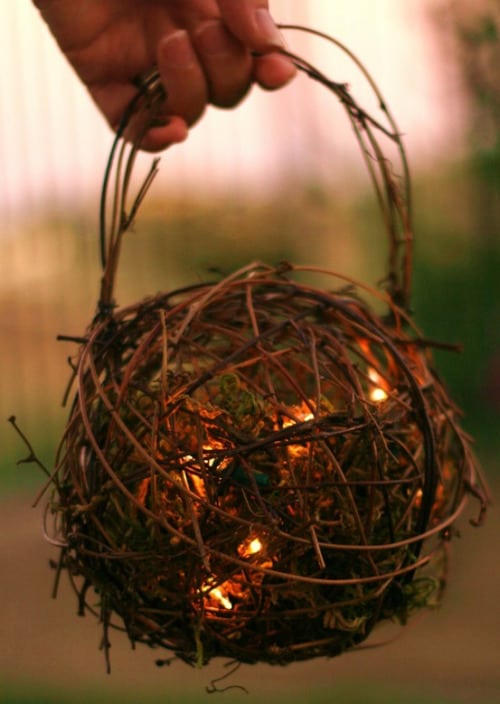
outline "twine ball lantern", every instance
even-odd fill
[[[166,97],[155,73],[127,111],[112,150],[104,184],[101,220],[104,273],[98,311],[82,343],[74,371],[76,390],[52,479],[53,493],[46,512],[55,522],[54,542],[61,547],[58,572],[68,572],[82,612],[96,612],[104,628],[103,644],[107,654],[111,627],[124,629],[131,641],[163,649],[192,665],[202,666],[218,655],[246,663],[286,664],[319,656],[335,656],[365,640],[377,623],[389,619],[405,622],[414,610],[438,602],[446,581],[445,548],[470,492],[480,499],[483,514],[487,493],[473,460],[469,440],[459,426],[460,414],[433,371],[429,347],[408,316],[412,240],[406,162],[398,132],[370,77],[388,127],[373,119],[357,105],[344,85],[333,82],[305,61],[291,54],[298,67],[340,98],[366,157],[389,238],[389,271],[385,293],[325,271],[332,286],[327,291],[302,282],[316,270],[284,264],[274,267],[254,263],[224,279],[152,297],[121,310],[113,305],[113,288],[121,242],[156,170],[156,162],[129,209],[125,205],[137,146]],[[396,179],[379,143],[382,138],[397,144],[404,174]],[[131,145],[121,139],[126,129],[138,135]],[[111,205],[108,190],[112,179],[117,185]]]

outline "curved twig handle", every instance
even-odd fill
[[[281,29],[301,31],[321,38],[336,46],[357,66],[369,85],[387,122],[387,128],[356,103],[345,84],[332,81],[315,67],[302,59],[288,52],[283,52],[293,59],[297,67],[310,77],[323,85],[337,96],[347,112],[373,185],[389,241],[389,252],[387,266],[387,284],[389,293],[394,303],[405,310],[409,310],[411,293],[413,238],[410,170],[404,145],[396,122],[374,79],[364,65],[343,43],[331,36],[320,31],[298,25],[280,25]],[[386,136],[397,146],[400,163],[400,174],[394,172],[391,163],[386,157],[377,134]]]
[[[298,69],[336,95],[347,113],[373,185],[389,242],[386,285],[392,302],[407,311],[410,305],[413,243],[411,212],[410,175],[404,146],[396,123],[371,75],[355,55],[339,41],[324,33],[298,25],[280,25],[281,29],[302,31],[324,39],[337,47],[353,61],[367,81],[376,98],[384,117],[385,125],[359,106],[344,83],[334,81],[304,59],[286,50],[281,52],[292,59]],[[144,135],[154,122],[167,97],[157,69],[153,69],[147,78],[142,82],[138,93],[124,114],[111,149],[104,177],[100,208],[100,241],[103,272],[98,314],[107,314],[113,306],[113,293],[122,237],[129,227],[156,173],[159,159],[155,159],[147,176],[128,209],[126,204],[134,161]],[[380,143],[381,137],[388,138],[396,145],[400,162],[400,174],[396,175]],[[112,179],[114,183],[112,203],[108,203],[108,193]],[[133,135],[131,143],[126,142],[126,131]]]
[[[101,192],[99,218],[100,240],[100,255],[103,272],[98,308],[98,315],[107,315],[114,306],[113,295],[122,237],[129,228],[158,170],[159,158],[155,158],[148,173],[139,190],[134,197],[131,206],[127,210],[127,202],[131,177],[136,156],[146,132],[154,123],[163,106],[167,96],[158,72],[155,67],[146,79],[142,80],[139,91],[127,108],[119,124],[110,152],[105,170]],[[114,185],[112,203],[108,202],[111,181]],[[126,139],[127,131],[132,138],[130,142]]]

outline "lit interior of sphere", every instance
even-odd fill
[[[438,565],[441,545],[464,501],[465,482],[471,478],[470,451],[457,422],[456,411],[431,369],[425,346],[393,310],[385,322],[353,293],[327,293],[275,276],[261,275],[258,270],[249,277],[235,278],[151,299],[114,314],[113,318],[93,327],[79,357],[77,394],[59,452],[55,494],[51,504],[64,545],[62,563],[71,574],[81,602],[100,612],[104,624],[123,625],[131,640],[166,649],[191,664],[202,665],[219,655],[245,662],[287,663],[323,655],[334,656],[364,640],[381,619],[406,620],[413,610],[438,601],[445,578]]]

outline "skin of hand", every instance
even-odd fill
[[[267,0],[33,0],[62,50],[111,126],[116,129],[125,108],[138,90],[133,80],[157,65],[168,94],[164,125],[151,128],[142,142],[142,149],[157,151],[186,138],[189,127],[197,121],[208,103],[223,107],[232,107],[242,99],[253,81],[268,89],[280,88],[296,74],[292,62],[274,50],[283,47],[283,40],[270,14]],[[259,57],[251,52],[262,52]]]

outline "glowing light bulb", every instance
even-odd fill
[[[250,538],[238,546],[238,552],[241,557],[246,558],[250,557],[257,554],[263,549],[263,545],[261,541],[258,537]]]
[[[215,588],[211,590],[209,596],[218,601],[225,609],[230,610],[232,609],[232,604],[228,597],[225,595],[219,587],[215,587]]]
[[[382,386],[384,383],[384,381],[378,372],[372,368],[368,368],[368,376],[371,382],[375,385],[369,392],[369,399],[375,403],[379,403],[384,401],[388,399],[388,394],[386,390]]]
[[[374,388],[370,393],[370,398],[372,401],[377,403],[380,402],[387,400],[388,396],[388,395],[383,389],[379,388]]]
[[[295,406],[291,406],[290,410],[293,414],[294,418],[287,418],[283,419],[282,423],[282,427],[285,428],[289,427],[301,422],[306,422],[314,420],[314,414],[310,411],[308,406],[303,402],[300,407]]]
[[[421,507],[423,496],[423,491],[420,487],[415,493],[415,499],[414,499],[416,508],[420,508]]]
[[[255,554],[261,550],[262,549],[262,545],[261,541],[257,538],[254,538],[250,543],[248,547],[248,552],[251,554]]]
[[[212,602],[216,602],[220,605],[227,610],[232,610],[233,605],[222,586],[223,585],[211,587],[209,583],[202,586],[201,591],[205,599]]]

